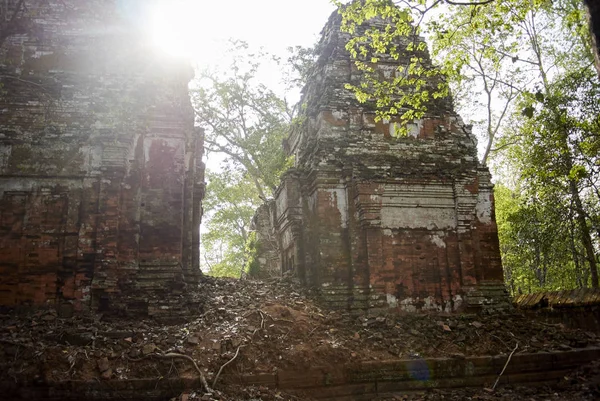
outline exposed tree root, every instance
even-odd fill
[[[236,359],[239,354],[240,349],[244,346],[243,345],[239,345],[237,349],[235,354],[231,359],[221,366],[218,372],[213,381],[213,385],[212,383],[213,388],[216,387],[217,381],[223,369],[232,362]]]
[[[141,358],[135,359],[130,358],[128,359],[135,362],[143,360],[147,358],[153,357],[161,359],[185,359],[192,362],[200,377],[201,382],[204,388],[207,393],[212,393],[213,391],[209,386],[204,375],[194,359],[187,355],[175,353],[168,353],[164,354],[154,353],[148,355]]]
[[[518,343],[516,343],[515,347],[510,354],[501,372],[495,382],[492,388],[492,392],[496,387],[501,377],[509,363],[513,355],[516,351],[518,347]]]

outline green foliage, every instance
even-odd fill
[[[281,145],[282,141],[288,134],[292,113],[285,99],[282,99],[258,80],[257,75],[261,67],[261,61],[269,57],[268,55],[249,53],[247,44],[238,41],[233,49],[234,61],[226,71],[212,72],[206,71],[202,73],[192,94],[197,121],[205,130],[205,145],[208,152],[216,152],[225,156],[226,162],[247,173],[254,183],[261,198],[265,198],[278,184],[278,178],[286,163],[286,158]]]
[[[245,270],[251,278],[252,277],[256,276],[260,267],[257,256],[259,249],[258,243],[257,236],[256,232],[251,232],[248,237],[245,248],[246,262]]]
[[[275,189],[279,182],[279,177],[294,161],[283,152],[282,142],[289,132],[293,114],[285,99],[281,98],[259,81],[258,77],[262,67],[261,63],[271,59],[270,55],[250,53],[248,45],[237,41],[232,51],[233,61],[227,70],[216,72],[203,71],[192,93],[197,122],[205,129],[205,147],[209,153],[218,153],[224,158],[219,172],[207,172],[208,185],[204,203],[205,213],[203,228],[201,262],[212,275],[240,277],[244,269],[253,267],[254,254],[252,250],[253,237],[249,230],[250,223],[256,209]]]
[[[505,157],[519,177],[519,189],[509,199],[502,190],[497,192],[497,212],[503,259],[508,282],[514,290],[529,291],[543,289],[562,289],[595,285],[594,272],[597,255],[596,247],[593,243],[599,240],[597,226],[600,195],[598,188],[599,171],[598,142],[600,138],[600,84],[596,76],[588,69],[559,76],[545,88],[545,93],[524,93],[521,99],[521,108],[531,110],[530,115],[516,126],[508,139],[514,142]]]
[[[520,189],[513,191],[502,185],[497,185],[495,189],[496,211],[502,258],[507,286],[513,294],[528,293],[544,290],[561,290],[585,287],[591,285],[589,270],[583,268],[582,257],[583,248],[577,238],[576,228],[572,222],[571,216],[563,214],[569,212],[569,207],[558,193],[540,193],[532,194]],[[572,255],[578,255],[575,261]]]
[[[485,147],[481,161],[486,164],[489,156],[495,151],[493,144],[503,131],[503,125],[510,114],[515,100],[522,88],[526,87],[531,76],[522,73],[524,66],[530,67],[533,62],[519,53],[528,47],[524,42],[523,33],[527,30],[520,18],[523,13],[522,7],[515,2],[508,13],[506,8],[507,0],[479,6],[450,7],[439,17],[429,23],[428,30],[432,39],[432,53],[449,82],[458,108],[469,116],[474,126],[474,131],[484,141]],[[532,7],[530,3],[525,7]]]
[[[597,78],[589,69],[558,75],[555,82],[547,86],[545,94],[535,93],[525,93],[521,98],[521,107],[530,111],[528,117],[518,127],[518,131],[513,132],[511,139],[516,142],[507,157],[520,167],[522,177],[532,185],[542,186],[551,185],[567,192],[571,180],[580,181],[587,178],[586,186],[591,187],[595,184],[598,162],[597,153],[600,137],[600,106],[597,101],[600,97],[600,85]]]
[[[310,47],[297,46],[293,47],[288,47],[288,56],[284,71],[284,80],[288,88],[296,88],[301,89],[306,83],[309,77],[312,73],[314,69],[319,51],[318,45],[314,45]]]
[[[260,203],[256,188],[245,172],[233,170],[223,172],[207,174],[208,183],[205,200],[203,205],[205,212],[209,217],[205,224],[205,232],[202,236],[203,264],[207,266],[211,275],[220,276],[240,277],[246,262],[246,244],[249,238],[249,225],[256,208]]]
[[[475,2],[461,2],[413,0],[409,1],[371,0],[354,1],[347,5],[342,5],[341,1],[331,0],[339,7],[342,18],[342,31],[352,35],[347,47],[358,69],[364,74],[360,82],[349,82],[347,88],[354,92],[360,102],[371,104],[377,110],[377,118],[391,119],[399,115],[402,127],[413,119],[422,117],[431,106],[433,100],[448,96],[448,82],[460,107],[470,115],[486,116],[473,122],[475,127],[486,143],[482,161],[487,162],[488,156],[498,150],[494,145],[497,137],[501,136],[506,119],[511,113],[514,100],[520,92],[535,84],[531,79],[546,83],[553,69],[568,68],[570,63],[580,65],[591,60],[590,38],[581,1],[569,0],[546,1],[502,0]],[[417,36],[423,28],[423,22],[437,8],[436,16],[430,19],[427,29],[439,67],[429,66],[424,42],[419,41]],[[403,61],[393,76],[382,79],[378,64],[387,59]],[[367,29],[362,23],[373,18],[376,26]],[[524,109],[523,114],[530,115],[531,109]]]
[[[407,135],[406,123],[422,118],[433,100],[448,96],[448,87],[439,70],[431,65],[426,49],[426,44],[418,38],[419,28],[413,26],[414,19],[408,7],[403,8],[397,7],[391,1],[381,0],[366,0],[362,2],[353,2],[343,7],[339,1],[333,2],[340,7],[342,18],[341,30],[351,35],[346,46],[357,68],[363,74],[359,83],[347,83],[346,88],[353,92],[359,102],[370,104],[376,111],[376,120],[400,117],[399,135]],[[377,65],[386,60],[401,61],[402,65],[382,80],[382,71]],[[364,22],[374,18],[381,18],[381,23],[365,27]]]

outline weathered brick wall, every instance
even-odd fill
[[[452,311],[478,304],[492,304],[505,296],[493,202],[493,188],[487,168],[478,163],[475,137],[454,110],[450,97],[431,102],[424,117],[409,124],[407,137],[396,137],[394,120],[376,122],[371,106],[359,104],[352,93],[344,88],[346,83],[359,84],[361,77],[344,47],[348,36],[339,32],[340,17],[334,13],[325,29],[320,45],[322,53],[304,91],[304,124],[290,135],[289,144],[296,161],[296,171],[285,178],[275,200],[278,206],[273,220],[282,240],[282,260],[294,254],[295,268],[302,279],[318,290],[332,306],[347,308],[399,308],[406,311],[423,310]],[[408,52],[396,60],[389,59],[378,66],[383,77],[388,76],[400,65],[406,65],[414,54]],[[428,54],[423,52],[417,55],[429,60]],[[292,236],[292,227],[299,227]]]
[[[80,308],[91,306],[152,314],[167,313],[168,298],[176,296],[187,279],[193,281],[198,274],[198,227],[201,217],[201,200],[204,194],[202,133],[196,131],[187,85],[194,73],[182,60],[169,60],[154,53],[134,26],[133,15],[121,13],[116,0],[59,0],[43,2],[25,2],[34,28],[27,33],[10,36],[0,48],[0,218],[0,305],[49,304],[68,301]],[[152,302],[151,294],[160,295]]]
[[[274,202],[267,202],[259,207],[250,225],[250,230],[255,232],[260,241],[257,242],[257,256],[252,267],[248,273],[254,278],[266,278],[279,276],[281,273],[281,259],[279,249],[279,241],[273,229],[273,223],[270,217],[275,215],[272,210],[275,206]]]

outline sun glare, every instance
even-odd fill
[[[231,0],[226,2],[210,0],[135,0],[143,6],[144,21],[148,36],[155,47],[165,54],[172,56],[189,58],[196,64],[202,65],[214,63],[226,46],[230,38],[244,40],[254,47],[263,47],[273,54],[285,55],[287,46],[303,45],[308,46],[313,44],[319,31],[334,8],[329,0],[305,0],[301,1],[283,0]]]
[[[198,42],[203,40],[203,27],[207,26],[202,22],[207,20],[207,7],[206,2],[202,2],[195,0],[180,0],[178,1],[160,1],[154,4],[149,13],[149,20],[148,29],[153,43],[157,48],[171,56],[193,58],[198,47]]]

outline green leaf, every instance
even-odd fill
[[[522,115],[523,115],[529,118],[533,118],[534,113],[535,109],[531,106],[527,106],[522,109]]]
[[[545,98],[544,94],[542,92],[538,91],[535,94],[535,99],[539,102],[543,102]]]

